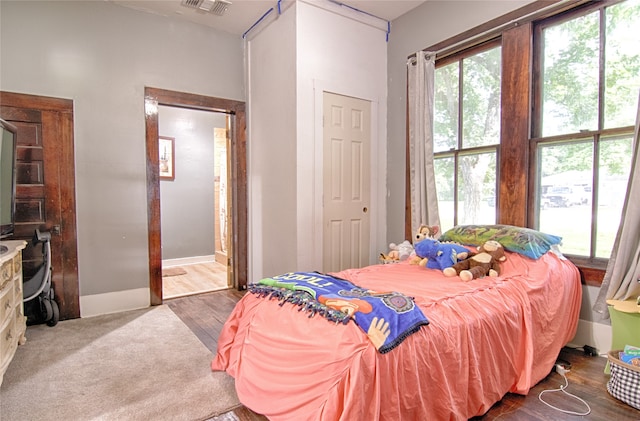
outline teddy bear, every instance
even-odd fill
[[[389,243],[389,250],[388,254],[380,253],[380,259],[381,263],[385,264],[392,263],[396,263],[412,258],[415,254],[413,246],[408,240],[406,240],[399,244],[393,243]]]
[[[407,240],[406,240],[399,244],[390,243],[389,247],[391,251],[387,255],[387,257],[393,260],[397,260],[402,261],[406,260],[413,254],[414,248],[412,244]]]
[[[442,270],[452,266],[459,261],[467,258],[468,254],[468,249],[460,245],[452,243],[442,243],[434,239],[427,238],[415,244],[414,248],[416,256],[421,260],[417,263],[421,266],[429,268]]]
[[[464,281],[469,281],[473,279],[480,278],[485,276],[496,277],[500,274],[500,267],[499,263],[505,261],[506,257],[503,246],[498,242],[494,240],[489,240],[479,247],[477,253],[472,254],[464,260],[456,263],[450,267],[445,268],[442,273],[449,278],[458,275]]]

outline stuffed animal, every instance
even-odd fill
[[[400,244],[390,243],[389,248],[390,250],[388,254],[380,253],[380,261],[385,264],[390,263],[395,263],[406,260],[415,255],[413,246],[407,239]]]
[[[413,253],[414,249],[413,245],[407,240],[406,240],[399,244],[390,243],[389,247],[391,251],[387,254],[390,258],[395,259],[401,261],[407,260],[411,255]]]
[[[459,261],[467,258],[468,254],[468,249],[460,245],[451,243],[442,243],[436,240],[430,239],[425,239],[415,244],[415,254],[421,259],[418,264],[427,268],[443,270],[452,266]]]
[[[435,240],[437,235],[439,231],[439,226],[436,225],[430,226],[423,224],[421,224],[416,232],[414,239],[414,245],[423,240],[429,238]],[[425,260],[423,263],[423,258],[416,255],[414,247],[414,251],[410,257],[410,264],[419,265],[421,262],[424,267]]]
[[[439,226],[435,225],[429,226],[422,224],[418,229],[416,233],[415,238],[414,244],[418,243],[418,242],[427,238],[436,239],[436,235],[438,234],[439,230]]]
[[[462,281],[469,281],[473,279],[480,278],[485,276],[496,277],[500,274],[500,267],[499,263],[505,261],[506,257],[503,246],[498,242],[490,239],[478,248],[478,253],[472,254],[467,258],[443,270],[444,275],[450,277],[459,275]]]

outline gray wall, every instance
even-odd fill
[[[0,90],[73,99],[74,109],[79,276],[82,313],[92,313],[83,303],[82,297],[139,289],[141,298],[148,287],[147,200],[145,165],[144,90],[146,86],[244,101],[242,38],[215,31],[210,28],[128,9],[103,1],[4,1],[0,1]],[[134,307],[144,303],[128,303]]]
[[[215,255],[215,212],[214,208],[216,200],[214,188],[215,176],[214,172],[215,156],[214,128],[226,128],[226,114],[164,106],[159,106],[159,136],[173,137],[175,141],[175,180],[160,180],[162,249],[162,260],[171,259]]]

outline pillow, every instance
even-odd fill
[[[440,237],[439,241],[450,241],[457,242],[462,244],[480,246],[489,240],[495,240],[502,244],[505,249],[509,251],[518,253],[536,260],[550,250],[552,246],[561,244],[562,237],[543,233],[532,229],[507,225],[460,225],[449,230]]]

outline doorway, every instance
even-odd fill
[[[228,242],[226,212],[229,200],[227,193],[228,143],[228,133],[231,117],[228,113],[158,105],[159,128],[160,182],[163,300],[214,291],[231,287],[232,282],[228,268]]]
[[[159,106],[165,106],[220,113],[227,115],[229,167],[227,171],[228,177],[228,209],[230,213],[227,218],[229,237],[227,255],[227,262],[229,285],[240,290],[245,290],[247,282],[247,235],[246,163],[245,106],[244,102],[146,87],[145,92],[145,107],[147,178],[148,224],[150,291],[150,301],[153,306],[163,303],[162,250],[162,232],[160,186],[160,158],[159,139],[160,135],[158,112]],[[184,224],[192,223],[185,219]],[[213,183],[209,188],[214,189]]]

